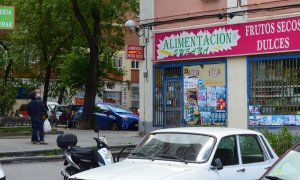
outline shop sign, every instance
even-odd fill
[[[144,60],[143,49],[144,51],[144,46],[131,45],[127,45],[126,55],[127,59],[143,60]]]
[[[193,29],[155,34],[155,61],[179,60],[203,58],[220,57],[245,55],[256,54],[262,54],[280,52],[296,51],[300,50],[300,45],[299,41],[300,33],[300,17],[291,17],[293,18],[288,18],[239,24],[212,27],[208,28]]]
[[[0,6],[0,29],[4,29],[7,30],[11,29],[15,29],[15,6]]]

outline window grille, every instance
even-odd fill
[[[261,61],[250,61],[250,94],[249,105],[255,107],[259,107],[259,113],[262,115],[291,115],[300,114],[300,58],[290,58],[288,59],[267,60]]]
[[[156,127],[162,127],[163,125],[163,88],[163,68],[155,68],[154,71],[154,108],[154,115],[153,126]]]
[[[181,99],[182,89],[182,81],[180,80],[169,80],[165,82],[165,107],[165,126],[169,128],[170,127],[177,127],[182,126],[182,113],[181,109],[182,103]]]

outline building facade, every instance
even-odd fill
[[[300,126],[300,46],[298,42],[300,35],[300,3],[296,0],[192,0],[184,1],[164,0],[140,0],[140,29],[143,33],[139,43],[145,45],[146,60],[140,63],[140,99],[141,109],[139,130],[141,134],[146,133],[154,129],[161,128],[189,126],[220,126],[246,128],[291,126],[296,127]]]

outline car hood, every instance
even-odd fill
[[[123,118],[137,119],[138,121],[139,117],[139,116],[135,114],[129,114],[115,113],[118,115],[122,117]]]
[[[185,172],[190,171],[194,167],[180,162],[175,164],[173,163],[162,162],[147,160],[124,160],[124,161],[109,165],[93,169],[76,174],[70,177],[74,179],[87,180],[106,179],[113,180],[120,179],[141,180],[139,179],[148,180],[153,180],[173,178],[180,174],[181,177]],[[201,171],[201,169],[197,169],[197,171]]]

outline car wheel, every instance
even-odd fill
[[[110,125],[110,130],[113,130],[114,131],[119,129],[118,126],[117,122],[112,122]]]

